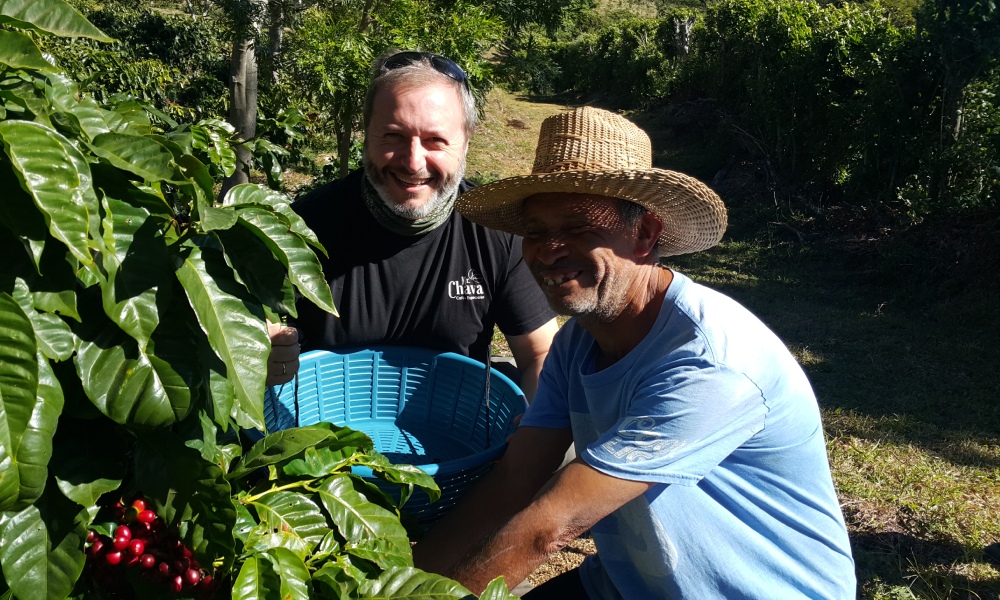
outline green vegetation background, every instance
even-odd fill
[[[672,262],[673,266],[729,294],[755,311],[784,338],[810,375],[823,408],[832,466],[854,545],[861,598],[1000,598],[1000,570],[983,558],[982,548],[1000,540],[1000,371],[997,269],[1000,179],[999,18],[995,3],[977,0],[831,4],[792,0],[732,0],[720,3],[628,2],[392,2],[374,3],[371,13],[352,3],[297,4],[306,9],[283,16],[283,45],[275,53],[266,26],[260,29],[261,92],[258,134],[275,144],[274,158],[285,167],[284,189],[295,194],[358,163],[358,97],[371,57],[392,45],[443,51],[466,65],[483,98],[484,122],[470,153],[470,172],[481,181],[527,172],[539,121],[561,107],[589,103],[625,112],[651,133],[657,166],[686,171],[711,183],[730,206],[732,227],[718,249]],[[134,96],[180,122],[225,115],[229,48],[236,31],[231,3],[219,2],[193,20],[184,4],[77,2],[89,19],[122,42],[116,45],[81,42],[48,48],[100,102]]]

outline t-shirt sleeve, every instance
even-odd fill
[[[513,236],[507,264],[507,273],[497,297],[495,316],[495,321],[502,332],[506,335],[521,335],[533,331],[555,317],[544,296],[530,272],[523,258],[521,245],[522,237]]]
[[[692,485],[699,481],[744,443],[763,428],[767,407],[760,391],[747,377],[725,366],[695,360],[693,364],[653,370],[635,390],[624,415],[582,453],[584,461],[598,470],[619,478],[662,483]]]

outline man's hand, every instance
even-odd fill
[[[268,322],[268,332],[271,343],[271,350],[267,365],[267,377],[265,382],[267,386],[281,385],[292,380],[299,368],[299,357],[300,351],[298,329],[279,323],[272,323]]]
[[[598,471],[578,458],[559,469],[572,438],[571,430],[521,427],[515,433],[503,458],[413,549],[414,565],[418,568],[450,577],[477,594],[497,575],[503,575],[510,587],[522,581],[553,552],[566,545],[606,516],[648,490],[653,483],[619,479]]]

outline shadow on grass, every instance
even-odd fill
[[[680,270],[738,300],[754,312],[787,342],[809,375],[822,406],[828,410],[851,411],[881,418],[905,416],[896,430],[885,433],[935,451],[942,451],[942,442],[963,436],[982,436],[984,443],[997,443],[1000,433],[1000,354],[995,347],[1000,339],[1000,320],[994,315],[1000,300],[995,294],[970,291],[959,297],[936,297],[924,287],[881,286],[860,275],[834,249],[774,240],[759,242],[732,241],[705,253],[672,261]],[[983,458],[963,450],[948,458],[982,466]]]
[[[965,598],[983,600],[1000,600],[1000,578],[971,578],[956,570],[954,565],[980,561],[979,557],[969,557],[961,545],[944,542],[929,542],[904,533],[886,532],[882,533],[857,534],[852,537],[852,549],[859,574],[866,574],[865,581],[862,587],[862,595],[873,596],[877,594],[892,597],[891,590],[909,589],[917,598]]]

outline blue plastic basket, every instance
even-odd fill
[[[367,433],[373,440],[375,449],[394,462],[415,465],[434,477],[441,490],[441,499],[433,505],[422,491],[415,492],[403,508],[424,525],[431,524],[451,508],[468,486],[485,474],[504,451],[507,436],[514,430],[514,420],[528,405],[520,388],[504,375],[491,368],[488,407],[485,401],[485,364],[462,355],[412,347],[382,346],[359,349],[307,352],[301,356],[299,373],[293,382],[270,389],[264,400],[265,423],[269,432],[320,422],[330,422]]]

